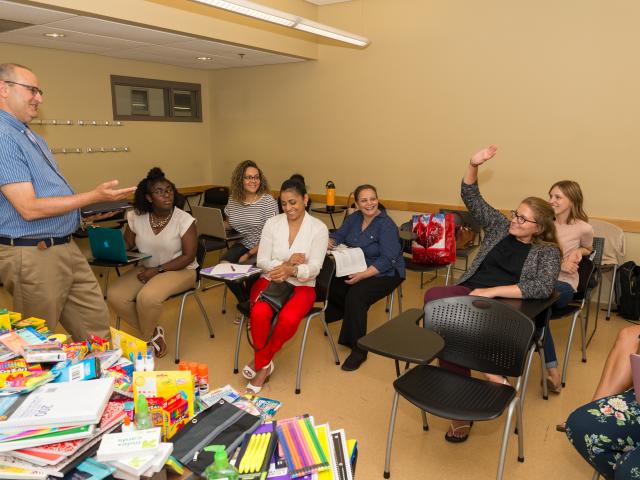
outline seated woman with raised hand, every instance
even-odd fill
[[[362,185],[356,188],[354,195],[358,210],[347,217],[339,229],[330,234],[329,247],[332,248],[340,244],[361,248],[364,254],[367,267],[365,271],[333,279],[329,294],[329,301],[325,316],[327,322],[343,319],[338,343],[351,348],[351,353],[344,361],[341,368],[346,371],[357,370],[367,357],[367,352],[357,347],[357,340],[367,333],[367,317],[370,306],[390,294],[405,279],[405,268],[398,228],[393,221],[379,205],[376,188],[371,185]]]
[[[294,180],[286,180],[282,185],[280,192],[280,200],[284,213],[271,218],[265,223],[260,240],[257,257],[257,266],[262,269],[263,274],[252,287],[250,296],[251,304],[250,319],[251,333],[255,349],[254,360],[244,367],[242,371],[243,376],[251,381],[247,384],[247,390],[257,394],[274,370],[273,357],[295,333],[301,321],[310,310],[315,302],[315,280],[321,269],[325,258],[328,240],[328,230],[324,223],[308,214],[305,209],[308,196],[304,185]],[[278,313],[278,320],[269,338],[272,319],[276,313],[269,303],[259,299],[261,292],[267,288],[271,282],[288,282],[294,286],[292,295]]]
[[[156,167],[150,170],[147,176],[139,183],[134,195],[134,210],[127,212],[127,224],[124,235],[127,249],[135,247],[143,254],[150,255],[141,268],[135,267],[116,279],[109,287],[107,300],[118,316],[127,322],[138,326],[145,341],[152,343],[156,357],[163,357],[167,351],[163,328],[157,324],[162,312],[162,303],[170,296],[194,287],[196,278],[197,231],[194,218],[176,206],[177,192],[175,185],[167,179],[161,169]]]
[[[606,479],[626,480],[640,477],[640,405],[635,398],[630,360],[630,353],[640,353],[640,326],[636,325],[624,328],[619,332],[615,343],[608,356],[598,385],[591,402],[578,408],[568,416],[566,425],[557,425],[558,431],[565,431],[570,441],[582,457],[588,462]]]
[[[593,228],[588,222],[588,218],[583,209],[583,195],[579,184],[570,180],[563,180],[553,184],[549,191],[549,202],[554,211],[555,217],[555,224],[558,240],[563,256],[559,277],[556,283],[556,290],[560,296],[553,308],[561,308],[566,306],[573,298],[579,284],[578,267],[583,256],[589,255],[593,248]],[[557,367],[557,357],[550,327],[545,336],[544,347],[547,376],[546,380],[550,391],[557,393],[561,393],[561,374]]]
[[[250,160],[245,160],[236,166],[231,177],[230,197],[225,212],[229,225],[238,232],[244,235],[242,239],[230,247],[221,257],[221,262],[240,263],[247,261],[257,253],[260,236],[266,221],[277,214],[278,207],[275,199],[271,196],[268,181],[256,163]],[[252,277],[240,283],[229,283],[228,287],[239,302],[247,301],[249,297],[249,291],[256,277]]]
[[[475,259],[455,286],[433,287],[425,293],[425,303],[437,299],[462,295],[474,295],[488,297],[539,299],[547,298],[553,293],[560,269],[561,255],[556,236],[553,211],[548,202],[536,197],[525,198],[511,214],[511,221],[490,205],[481,196],[477,182],[478,167],[495,156],[498,147],[492,145],[474,154],[471,158],[461,185],[461,197],[472,216],[481,224],[484,231],[484,238]],[[452,421],[446,440],[456,443],[466,441],[471,427],[469,422]],[[462,374],[470,375],[469,370],[448,362],[440,361],[440,366]],[[502,382],[507,380],[494,375],[486,375],[490,381]]]

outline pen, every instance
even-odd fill
[[[233,265],[230,265],[231,270],[234,272],[235,272],[235,269]]]

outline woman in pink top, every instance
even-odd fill
[[[555,287],[560,296],[553,308],[561,308],[565,306],[571,301],[578,286],[578,266],[583,256],[591,254],[592,249],[593,235],[593,228],[588,222],[588,218],[583,209],[583,196],[579,183],[569,180],[563,180],[553,184],[549,192],[549,202],[555,213],[555,223],[558,241],[563,255],[559,277]],[[561,393],[561,375],[557,367],[557,359],[550,328],[549,328],[546,336],[544,345],[547,374],[547,382],[550,390],[555,393]]]

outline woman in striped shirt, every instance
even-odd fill
[[[243,235],[242,239],[231,247],[221,258],[221,262],[242,263],[250,260],[258,251],[258,246],[263,227],[266,221],[278,213],[277,203],[270,193],[269,185],[263,173],[254,161],[246,160],[237,165],[232,174],[230,190],[230,197],[225,212],[229,226]],[[247,301],[252,283],[257,279],[254,277],[241,283],[229,283],[228,287],[240,302]]]

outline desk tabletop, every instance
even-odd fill
[[[407,310],[395,318],[389,321],[358,340],[358,346],[367,351],[391,358],[416,364],[428,364],[445,346],[444,340],[436,333],[417,325],[416,321],[423,315],[423,309],[413,309]]]
[[[546,310],[557,301],[559,296],[557,292],[554,292],[548,299],[517,299],[497,298],[502,302],[511,306],[520,311],[533,320],[538,315]]]
[[[330,210],[325,206],[321,207],[312,207],[310,210],[313,212],[318,213],[329,214],[338,213],[342,213],[346,210],[346,206],[334,206],[332,210]]]

